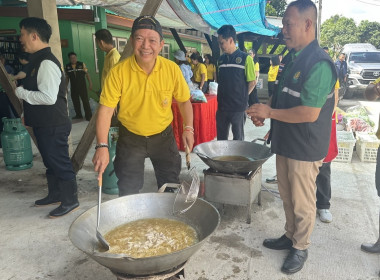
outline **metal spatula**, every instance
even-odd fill
[[[191,207],[195,202],[198,196],[200,181],[195,167],[194,167],[190,169],[189,174],[190,175],[192,179],[191,184],[190,184],[185,181],[182,182],[175,199],[173,207],[173,213],[176,214],[180,214],[184,213],[191,208]]]
[[[98,240],[102,247],[108,251],[110,249],[110,245],[109,244],[102,235],[99,231],[100,215],[101,194],[102,192],[102,179],[101,176],[98,182],[98,187],[99,191],[98,198],[97,219],[96,236]]]

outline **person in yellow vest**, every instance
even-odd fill
[[[193,75],[193,81],[198,85],[200,90],[204,93],[207,91],[207,69],[205,65],[201,56],[194,53],[190,57],[194,66]]]
[[[104,64],[102,72],[101,83],[101,87],[103,88],[105,78],[110,70],[115,64],[119,62],[120,58],[120,54],[114,46],[113,44],[113,40],[112,35],[110,31],[106,29],[101,29],[97,31],[96,31],[95,35],[96,39],[96,42],[98,46],[102,51],[106,52],[106,55],[104,60]]]
[[[192,150],[194,142],[193,113],[190,97],[190,90],[177,64],[159,55],[164,45],[162,30],[160,23],[153,17],[148,15],[139,17],[134,21],[130,38],[133,48],[133,54],[113,67],[106,77],[100,98],[96,127],[96,134],[97,142],[93,159],[94,168],[100,179],[109,162],[108,141],[108,134],[111,118],[115,107],[120,103],[118,118],[120,124],[114,164],[116,175],[118,179],[119,196],[139,193],[144,184],[144,166],[146,158],[150,158],[154,168],[158,187],[166,183],[179,183],[179,176],[181,169],[181,159],[174,136],[171,124],[173,117],[171,106],[173,98],[176,100],[183,120],[183,132],[182,139],[185,146]],[[167,187],[165,191],[171,191]]]
[[[255,79],[255,85],[252,91],[249,95],[248,104],[250,106],[254,104],[259,103],[258,95],[256,86],[258,82],[260,70],[259,61],[258,57],[256,54],[256,53],[255,49],[252,49],[248,51],[248,53],[252,58],[254,63]]]
[[[270,98],[272,96],[274,91],[275,81],[276,81],[280,63],[280,60],[278,55],[274,55],[270,60],[270,67],[268,73],[268,94]]]
[[[379,98],[380,96],[380,78],[378,78],[378,79],[368,85],[365,91],[365,96],[368,100],[373,101]],[[361,245],[361,249],[366,252],[371,253],[380,254],[380,223],[379,226],[379,237],[377,241],[373,244],[364,243]],[[375,183],[377,191],[377,194],[380,198],[380,145],[377,152],[376,172],[375,175]],[[376,135],[380,140],[380,114],[379,117],[379,124],[377,132],[376,131]],[[380,221],[380,212],[379,214],[379,223]]]

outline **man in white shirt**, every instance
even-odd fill
[[[71,122],[68,116],[67,108],[66,87],[65,77],[62,72],[60,63],[52,53],[48,43],[52,33],[51,26],[43,19],[30,17],[22,19],[19,25],[21,30],[20,41],[25,51],[31,54],[27,73],[22,86],[16,88],[16,96],[23,100],[24,116],[25,125],[32,127],[36,138],[38,147],[46,169],[46,173],[48,184],[48,196],[42,199],[35,201],[35,206],[45,206],[55,204],[60,204],[60,206],[49,213],[49,217],[54,218],[60,217],[69,213],[79,207],[79,203],[77,197],[77,189],[76,176],[71,163],[68,151],[68,139],[71,129]]]

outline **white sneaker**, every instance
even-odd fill
[[[317,212],[319,216],[320,221],[325,222],[323,223],[328,223],[332,222],[332,216],[331,212],[327,209],[317,209]]]

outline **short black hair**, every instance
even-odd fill
[[[301,14],[311,8],[313,11],[313,16],[314,24],[316,24],[317,16],[317,9],[315,3],[310,0],[297,0],[290,3],[287,8],[294,7],[296,7]]]
[[[34,17],[29,17],[21,20],[18,27],[26,29],[28,33],[35,32],[37,33],[39,37],[42,42],[49,43],[50,38],[52,34],[52,30],[50,25],[48,24],[46,20],[40,18]]]
[[[204,57],[206,58],[207,57],[209,61],[210,64],[215,64],[214,61],[213,56],[212,58],[211,54],[205,54]]]
[[[322,48],[324,49],[322,50],[327,50],[328,52],[329,48],[326,46]]]
[[[231,25],[223,25],[217,30],[217,34],[221,36],[222,36],[223,40],[224,39],[232,38],[235,43],[236,41],[236,32],[233,26]]]
[[[196,60],[200,63],[203,63],[203,59],[202,56],[195,53],[193,53],[190,57],[190,59],[195,60]]]
[[[99,29],[101,30],[96,31],[95,36],[98,41],[102,40],[103,41],[107,44],[112,44],[113,46],[113,40],[112,35],[110,31],[106,29]]]
[[[69,56],[75,55],[76,56],[78,55],[74,52],[69,52],[68,55],[69,59],[71,57]]]

